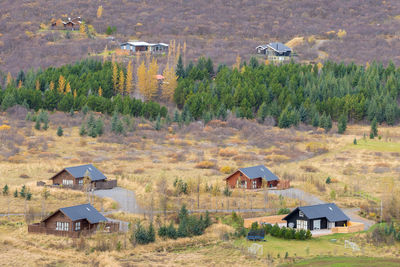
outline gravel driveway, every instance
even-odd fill
[[[138,206],[134,192],[120,187],[114,187],[116,188],[105,190],[96,190],[95,189],[94,194],[99,197],[107,197],[112,199],[118,203],[119,205],[119,210],[122,211],[132,213],[140,213],[141,211],[140,207]]]

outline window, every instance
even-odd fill
[[[80,222],[76,222],[75,225],[75,231],[79,231],[81,228],[81,223]]]
[[[83,179],[79,179],[78,182],[79,185],[83,185]]]
[[[299,217],[304,217],[304,213],[301,211],[299,211]]]
[[[257,182],[258,181],[254,180],[252,182],[253,189],[257,188]]]
[[[63,179],[63,180],[62,184],[65,185],[72,185],[73,184],[73,180],[71,180]]]
[[[321,229],[321,220],[314,220],[313,225],[314,223],[314,230],[318,230]]]
[[[307,221],[303,220],[297,220],[297,226],[296,228],[298,229],[302,229],[307,230],[308,229],[307,225]]]
[[[56,222],[56,230],[61,231],[68,231],[69,229],[69,223],[67,222]]]

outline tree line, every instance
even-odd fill
[[[200,58],[196,64],[190,63],[185,67],[179,59],[177,66],[178,85],[174,94],[174,101],[180,109],[192,119],[202,119],[207,121],[213,118],[225,119],[228,111],[239,117],[251,119],[257,118],[261,123],[268,117],[272,118],[279,127],[286,128],[301,122],[330,130],[333,121],[339,121],[340,133],[344,131],[348,122],[374,121],[394,125],[398,120],[400,113],[397,103],[400,89],[399,83],[400,71],[391,61],[386,67],[376,62],[362,66],[362,65],[327,62],[323,65],[302,64],[291,62],[287,64],[271,64],[267,62],[260,64],[257,59],[251,58],[248,64],[237,59],[235,65],[231,68],[221,64],[215,72],[211,59]]]
[[[66,112],[73,110],[80,110],[85,106],[94,111],[110,114],[116,112],[137,117],[140,116],[154,120],[159,116],[164,117],[168,114],[166,107],[162,107],[156,102],[150,100],[145,102],[131,97],[132,79],[127,78],[128,84],[126,81],[127,73],[132,72],[131,68],[128,64],[128,70],[121,64],[110,61],[103,62],[87,59],[71,65],[66,65],[59,68],[55,68],[51,67],[44,70],[30,70],[26,72],[20,71],[15,79],[8,73],[5,84],[5,90],[0,90],[0,98],[1,108],[5,110],[10,107],[17,104],[25,106],[36,111],[40,109],[53,110],[58,110]],[[117,77],[115,73],[119,73]]]

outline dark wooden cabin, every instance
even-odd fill
[[[283,218],[283,220],[287,221],[287,227],[299,229],[309,230],[330,229],[336,227],[344,226],[348,225],[349,217],[344,214],[344,212],[333,203],[326,203],[317,205],[297,207],[293,211]]]
[[[270,188],[277,186],[279,182],[279,178],[263,165],[256,166],[244,168],[241,168],[226,178],[225,178],[227,186],[231,188],[235,188],[254,189],[261,188],[266,182],[266,186]]]
[[[91,189],[109,189],[113,188],[117,186],[116,180],[108,180],[107,177],[94,166],[91,164],[87,164],[85,165],[76,166],[72,167],[68,167],[62,170],[50,178],[54,186],[61,186],[69,188],[78,189],[82,189],[85,181],[84,180],[86,176],[90,181],[90,185]]]
[[[40,223],[32,224],[28,226],[28,232],[37,233],[53,234],[62,236],[77,237],[83,234],[86,235],[91,234],[100,229],[100,225],[103,224],[104,228],[102,229],[108,232],[114,232],[119,230],[119,224],[110,222],[90,204],[83,204],[81,205],[61,208],[42,220]]]

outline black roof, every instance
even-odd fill
[[[108,220],[90,204],[83,204],[81,205],[74,206],[62,208],[59,210],[63,213],[73,221],[84,219],[85,219],[91,224],[95,223],[104,222]]]
[[[283,220],[288,220],[286,219],[298,210],[302,211],[308,219],[327,218],[327,220],[331,222],[342,221],[348,221],[351,219],[346,215],[345,215],[343,211],[333,203],[328,203],[324,204],[321,204],[309,206],[304,206],[295,208],[293,211],[283,218]]]
[[[64,168],[69,173],[75,178],[81,178],[86,176],[84,175],[88,175],[91,180],[94,181],[104,180],[108,178],[107,177],[91,164],[85,164],[87,165],[83,165],[71,167]]]
[[[256,166],[244,168],[240,168],[239,171],[240,171],[244,174],[250,179],[262,178],[268,181],[280,180],[279,179],[279,178],[268,169],[268,168],[263,165],[258,165]]]

